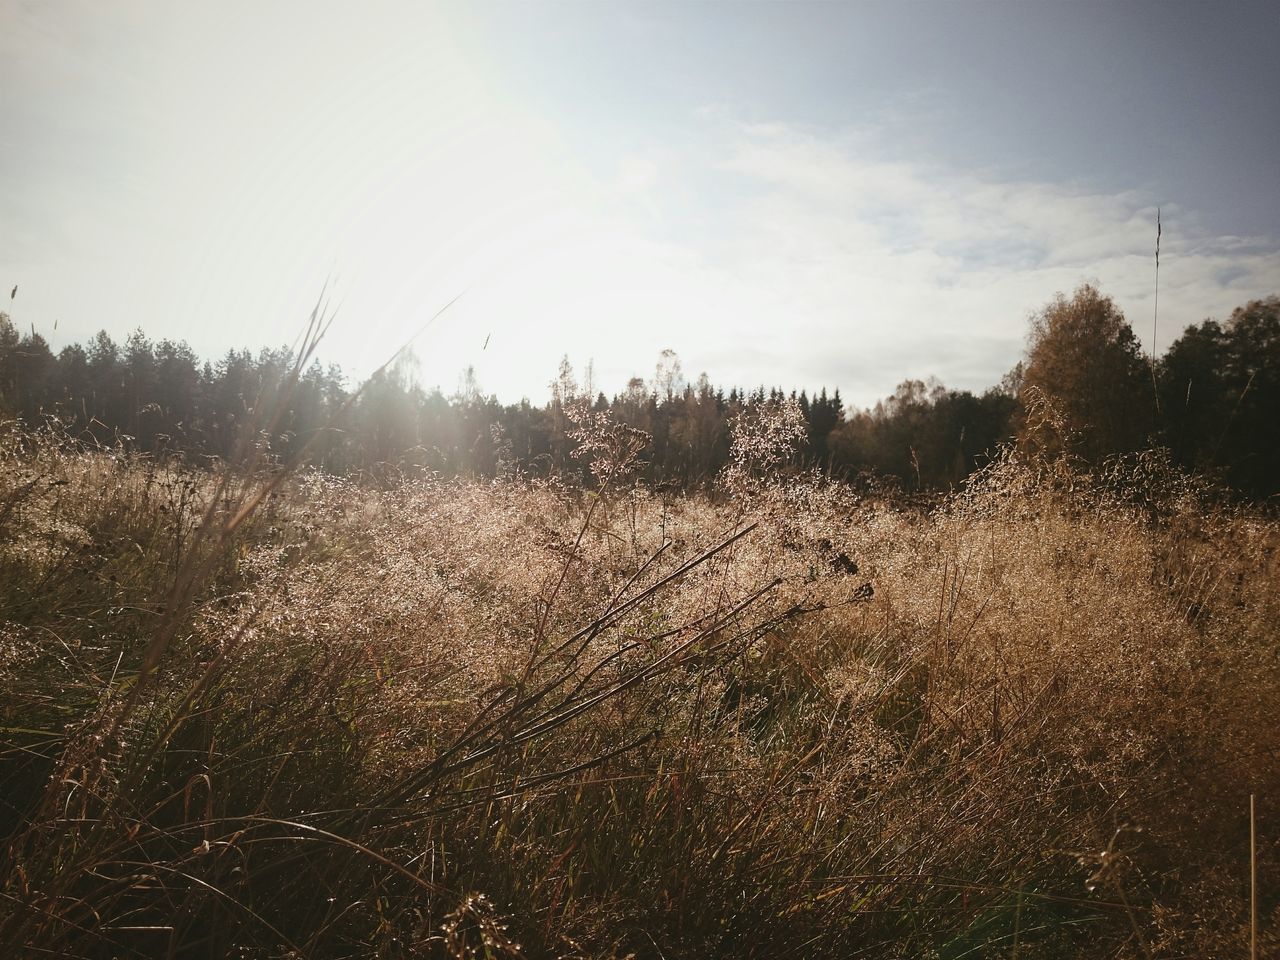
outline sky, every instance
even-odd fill
[[[203,357],[294,342],[322,292],[336,317],[320,354],[358,380],[409,343],[423,384],[452,392],[469,365],[486,394],[543,402],[563,354],[608,394],[652,373],[662,349],[676,350],[690,379],[705,371],[715,384],[839,390],[849,404],[869,406],[909,376],[978,391],[996,383],[1024,352],[1028,314],[1088,281],[1115,298],[1147,349],[1164,350],[1185,326],[1280,291],[1280,9],[1274,2],[901,0],[874,2],[379,2],[0,0],[0,308],[58,348],[104,329],[121,343],[137,327],[154,339],[185,339]],[[1162,225],[1157,311],[1154,253],[1158,207]]]

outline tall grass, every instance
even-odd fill
[[[151,957],[1237,956],[1249,941],[1248,795],[1257,794],[1263,835],[1279,786],[1278,531],[1272,520],[1230,508],[1150,454],[1097,473],[1008,453],[960,494],[928,511],[870,499],[787,468],[795,414],[779,408],[738,424],[734,461],[717,495],[674,499],[632,482],[636,436],[580,411],[579,438],[598,480],[591,489],[523,480],[446,482],[425,475],[366,485],[246,460],[232,478],[8,432],[0,491],[0,721],[1,942],[13,956]],[[1260,843],[1260,956],[1275,948],[1277,846]]]

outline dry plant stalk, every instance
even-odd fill
[[[958,495],[924,509],[808,476],[794,466],[795,413],[783,404],[752,411],[736,428],[733,464],[712,494],[672,498],[634,482],[643,438],[584,409],[573,410],[589,483],[404,479],[375,487],[279,464],[249,442],[238,470],[217,474],[9,433],[0,448],[1,778],[0,941],[12,956],[489,957],[727,956],[1212,955],[1240,950],[1243,836],[1221,812],[1278,785],[1280,765],[1267,733],[1277,727],[1280,533],[1272,519],[1232,507],[1152,454],[1097,469],[1009,450]],[[1255,880],[1257,950],[1275,945]],[[1253,850],[1261,876],[1276,866],[1274,846]]]

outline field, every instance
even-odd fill
[[[634,446],[626,430],[602,421],[583,425],[593,480],[452,480],[400,474],[351,481],[252,462],[210,470],[8,431],[0,454],[0,942],[13,957],[1205,957],[1248,956],[1250,929],[1250,794],[1257,795],[1258,956],[1276,955],[1280,897],[1280,527],[1145,454],[1095,472],[1009,450],[955,494],[924,505],[814,477],[788,465],[785,410],[738,424],[732,464],[714,488],[696,494],[647,489],[632,478]]]

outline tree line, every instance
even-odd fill
[[[1175,463],[1212,474],[1251,498],[1280,494],[1280,297],[1242,305],[1226,321],[1208,320],[1188,328],[1155,363],[1143,355],[1132,329],[1112,300],[1088,284],[1069,297],[1059,295],[1031,317],[1025,357],[1000,383],[981,393],[950,389],[935,380],[908,380],[870,409],[846,409],[839,392],[723,389],[702,376],[689,383],[673,351],[664,351],[651,378],[637,377],[611,398],[578,381],[567,358],[561,363],[547,403],[502,404],[482,391],[469,370],[453,395],[418,385],[411,357],[403,357],[355,390],[338,367],[312,364],[285,398],[275,396],[295,359],[289,348],[231,351],[216,361],[201,361],[186,343],[133,332],[121,346],[104,332],[54,353],[38,332],[22,333],[0,312],[0,417],[33,426],[51,418],[85,441],[196,459],[229,457],[257,411],[280,400],[285,410],[266,442],[282,457],[302,449],[322,469],[345,474],[420,467],[448,475],[568,475],[584,469],[575,454],[574,411],[589,408],[648,435],[641,457],[646,481],[691,489],[709,483],[729,461],[732,420],[753,407],[793,403],[807,424],[797,462],[840,476],[874,475],[911,491],[953,488],[1009,440],[1094,463],[1154,444],[1167,447]]]

